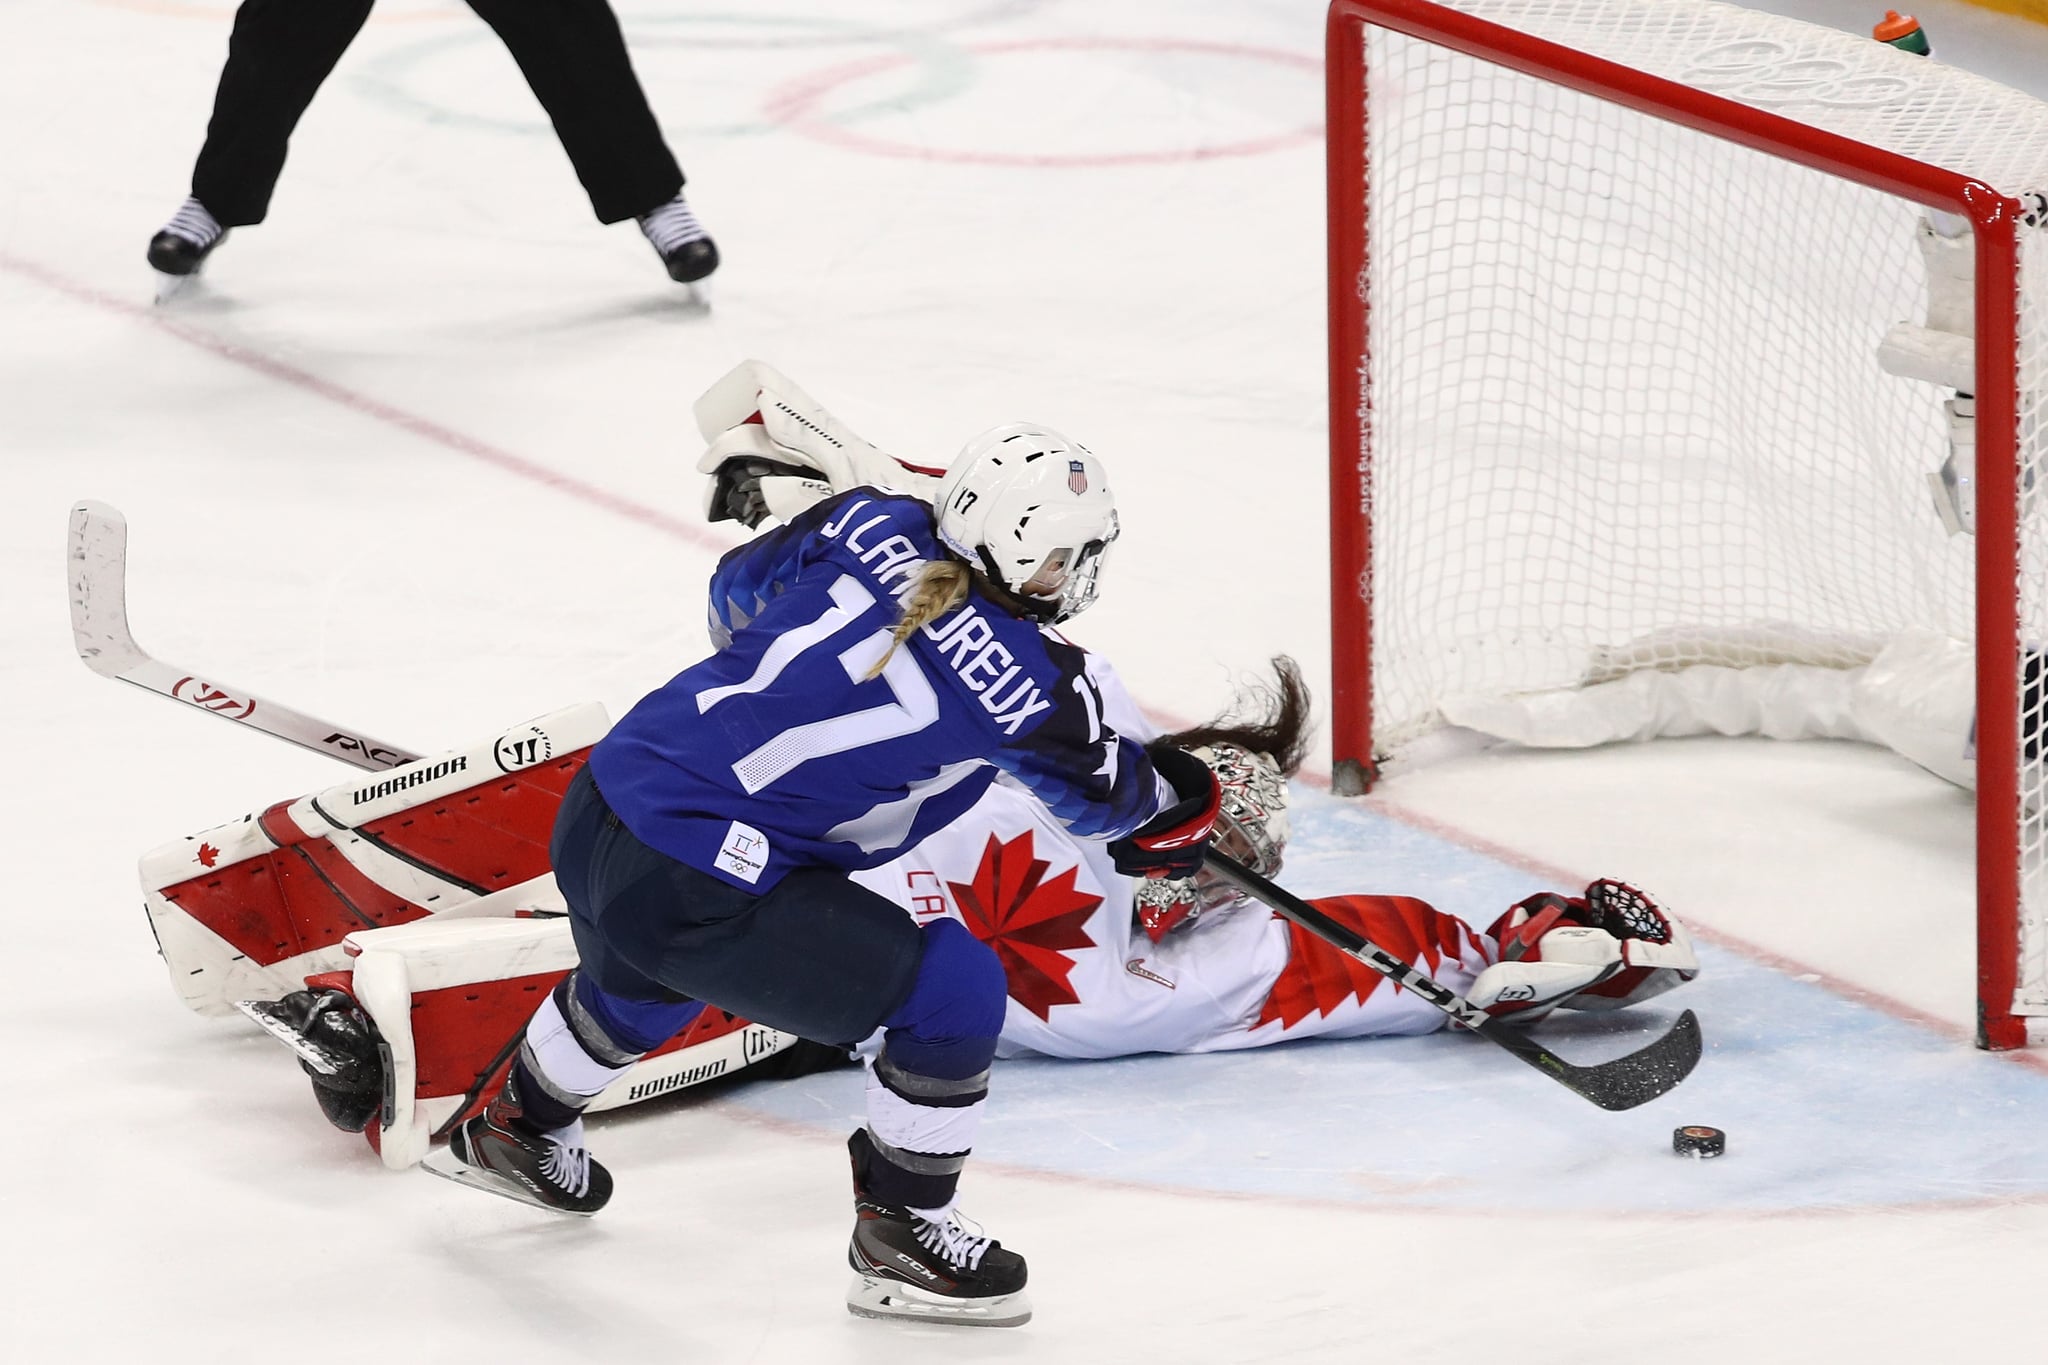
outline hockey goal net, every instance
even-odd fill
[[[1516,705],[1525,742],[1570,744],[1620,736],[1587,731],[1580,701],[1597,688],[1706,670],[1861,670],[1902,637],[1948,644],[1964,656],[1962,745],[1973,727],[1978,804],[1980,1043],[2006,1048],[2026,1041],[2026,1015],[2048,1014],[2048,802],[2038,765],[2021,758],[2044,730],[2030,650],[2048,639],[2048,236],[2037,193],[2048,188],[2048,104],[1865,38],[1700,0],[1336,0],[1328,29],[1334,731],[1339,789],[1363,790],[1383,763],[1435,728]],[[1899,324],[1964,333],[1959,380],[1906,377],[1879,357]],[[1975,437],[1975,533],[1953,533],[1937,514],[1928,476]],[[1942,222],[1961,259],[1962,322],[1929,309],[1933,259],[1923,238]],[[1975,430],[1948,412],[1968,383]]]

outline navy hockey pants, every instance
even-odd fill
[[[583,974],[608,995],[646,1004],[699,1001],[817,1042],[853,1045],[887,1026],[891,1054],[898,1063],[927,1076],[980,1073],[989,1064],[1003,1015],[1004,977],[992,951],[950,921],[936,938],[895,904],[828,868],[799,868],[761,896],[742,890],[646,846],[611,812],[586,769],[573,780],[559,812],[550,851],[557,881],[568,903]]]
[[[685,1025],[704,1003],[816,1042],[851,1046],[884,1029],[884,1045],[869,1074],[867,1142],[857,1145],[857,1184],[871,1197],[901,1207],[936,1209],[950,1204],[979,1123],[1007,997],[1005,974],[994,952],[950,918],[920,928],[901,908],[831,869],[807,867],[788,874],[764,895],[743,891],[646,846],[610,811],[586,768],[565,793],[550,848],[557,881],[568,904],[581,966],[531,1025],[514,1078],[531,1118],[550,1128],[567,1123],[609,1077]],[[544,1052],[558,1058],[552,1075]]]

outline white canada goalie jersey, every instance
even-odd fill
[[[995,950],[1008,977],[1009,998],[999,1054],[1099,1059],[1145,1052],[1202,1052],[1260,1046],[1292,1038],[1431,1033],[1446,1019],[1432,1006],[1250,901],[1214,911],[1155,945],[1133,922],[1133,881],[1115,872],[1103,843],[1073,839],[1029,794],[1000,782],[962,819],[883,867],[856,874],[854,879],[900,904],[922,923],[943,915],[957,918]],[[1492,943],[1453,918],[1407,897],[1353,896],[1319,900],[1316,907],[1352,925],[1460,993],[1493,958]]]

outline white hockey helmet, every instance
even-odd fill
[[[941,481],[935,501],[939,539],[1019,601],[1038,620],[1057,623],[1081,613],[1097,596],[1101,566],[1119,532],[1115,502],[1101,462],[1085,448],[1053,430],[1030,423],[1013,423],[990,429],[969,441]]]

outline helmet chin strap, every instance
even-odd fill
[[[985,545],[976,548],[983,565],[973,571],[982,583],[985,592],[1006,608],[1044,624],[1055,624],[1062,618],[1060,612],[1061,602],[1031,597],[1009,588],[1004,584],[999,567]]]

